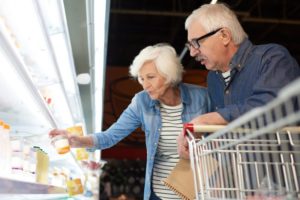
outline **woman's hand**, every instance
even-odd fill
[[[94,146],[94,144],[93,140],[91,136],[79,136],[71,133],[65,130],[61,129],[54,129],[50,131],[48,135],[49,135],[50,138],[52,138],[58,135],[61,135],[68,139],[69,143],[72,148],[89,148]]]
[[[70,133],[68,131],[60,129],[54,129],[50,131],[49,134],[48,134],[51,139],[56,136],[61,135],[67,138],[68,138],[68,136]]]
[[[48,134],[51,139],[59,135],[62,135],[63,137],[68,139],[70,146],[74,148],[78,147],[82,147],[81,142],[80,136],[75,135],[68,132],[68,131],[61,129],[54,129],[50,131],[49,134]]]

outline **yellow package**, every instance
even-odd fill
[[[68,180],[67,183],[67,189],[70,196],[76,195],[78,194],[82,194],[84,190],[83,189],[82,182],[81,184],[81,179],[77,178],[76,179]]]
[[[36,182],[46,184],[48,184],[48,179],[49,161],[49,156],[44,152],[41,149],[37,148],[36,149]]]
[[[89,156],[88,153],[85,148],[77,148],[76,151],[76,159],[79,160],[87,160]]]
[[[83,136],[84,134],[83,133],[83,129],[81,125],[75,125],[77,126],[73,126],[66,129],[67,131],[71,133],[79,136]]]

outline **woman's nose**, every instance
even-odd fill
[[[147,89],[150,85],[148,81],[143,81],[142,85],[143,89]]]

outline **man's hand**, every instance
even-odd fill
[[[189,151],[187,139],[185,136],[185,129],[183,129],[183,130],[179,135],[177,139],[178,151],[179,156],[180,158],[189,159]]]
[[[207,113],[199,116],[193,119],[190,123],[190,124],[199,125],[227,125],[228,123],[219,113],[215,112],[210,112],[212,113]],[[185,129],[184,127],[182,133],[180,133],[177,139],[178,151],[178,153],[180,157],[185,159],[189,159],[189,150],[187,138],[185,136]],[[200,138],[201,137],[203,133],[199,133],[198,135],[197,133],[195,134],[196,138]]]

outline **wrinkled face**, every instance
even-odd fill
[[[212,71],[220,70],[220,66],[223,52],[223,47],[222,47],[219,34],[222,29],[208,33],[204,29],[197,21],[193,21],[190,25],[187,30],[188,34],[188,43],[192,44],[194,42],[191,42],[197,38],[202,38],[204,39],[197,40],[199,48],[195,48],[194,45],[189,45],[190,55],[193,57],[203,65],[209,70],[214,70]]]
[[[151,98],[151,99],[158,100],[162,100],[166,92],[169,87],[169,84],[166,84],[166,79],[162,76],[158,72],[154,62],[146,62],[141,68],[139,71],[138,76],[139,83],[141,84],[144,90],[148,93]]]

